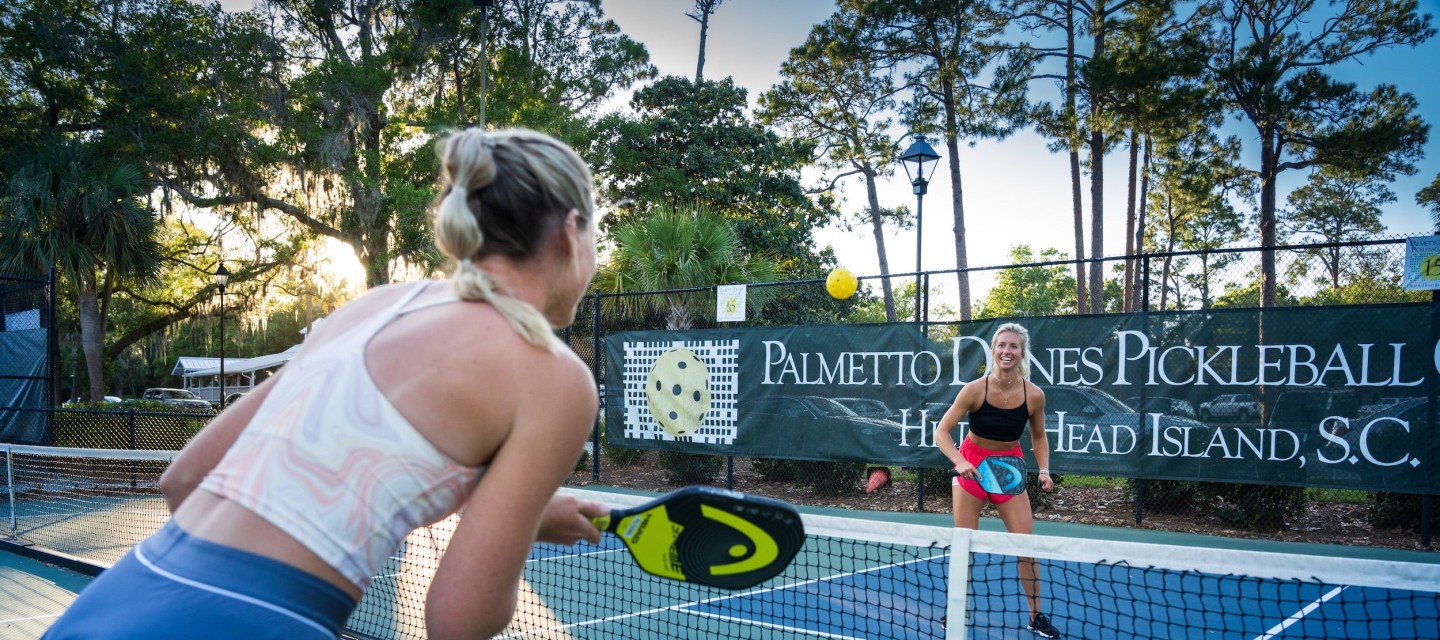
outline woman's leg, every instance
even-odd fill
[[[1023,493],[995,507],[1008,532],[1012,533],[1031,534],[1033,530],[1033,516],[1028,495]],[[1043,612],[1041,605],[1041,593],[1036,562],[1033,557],[1020,557],[1018,561],[1018,572],[1031,617]]]
[[[958,484],[952,484],[952,513],[955,527],[959,528],[978,529],[978,519],[984,503],[980,498],[972,494]]]

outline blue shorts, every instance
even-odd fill
[[[217,640],[269,638],[302,640],[337,637],[356,604],[344,591],[315,576],[275,560],[190,536],[171,521],[89,584],[42,638],[46,640],[63,640],[88,638],[164,640],[202,637]]]

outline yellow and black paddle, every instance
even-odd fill
[[[704,486],[694,486],[678,490],[636,507],[614,510],[608,515],[592,519],[597,527],[622,539],[642,570],[660,577],[729,589],[749,588],[773,577],[785,569],[804,544],[805,534],[800,515],[790,504],[774,499]]]

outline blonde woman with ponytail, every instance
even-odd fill
[[[940,419],[934,432],[936,445],[953,463],[956,475],[952,483],[952,513],[955,527],[977,529],[981,510],[986,502],[993,503],[1008,533],[1033,533],[1033,513],[1027,492],[1019,495],[990,494],[980,485],[976,468],[984,458],[999,455],[1022,456],[1020,440],[1028,426],[1034,457],[1039,466],[1037,477],[1043,491],[1052,491],[1054,483],[1049,471],[1049,451],[1044,419],[1045,393],[1029,380],[1030,336],[1026,328],[1016,323],[1003,323],[995,330],[990,343],[990,355],[986,375],[964,385],[951,406]],[[1021,557],[1018,564],[1018,573],[1029,610],[1028,628],[1041,638],[1060,638],[1061,634],[1044,611],[1036,560]],[[963,418],[968,418],[968,430],[958,447],[952,432]]]
[[[88,586],[46,638],[336,638],[375,573],[415,528],[464,510],[433,579],[426,603],[427,636],[433,640],[493,636],[501,631],[512,617],[522,568],[533,542],[598,542],[601,534],[589,519],[606,511],[602,505],[554,495],[581,453],[597,408],[597,393],[587,367],[555,337],[554,331],[570,324],[597,266],[591,172],[574,152],[550,136],[522,130],[487,132],[467,129],[440,141],[440,194],[434,207],[436,244],[456,264],[450,279],[378,287],[331,315],[283,370],[216,418],[184,448],[160,482],[174,517]]]

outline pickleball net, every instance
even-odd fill
[[[781,575],[753,589],[731,591],[664,580],[640,572],[620,541],[609,535],[601,545],[536,545],[526,563],[514,618],[500,638],[1031,638],[1027,600],[1019,576],[1020,557],[1036,557],[1041,608],[1067,638],[1440,638],[1440,557],[1434,562],[1401,562],[1045,536],[1026,536],[889,522],[882,519],[805,514],[808,541],[794,563]],[[145,452],[0,445],[8,530],[0,530],[11,549],[23,545],[99,568],[113,564],[134,544],[159,528],[168,515],[157,481],[174,452]],[[424,638],[424,603],[429,584],[457,520],[451,518],[416,531],[377,576],[349,622],[346,635],[355,638]],[[566,488],[566,492],[618,506],[637,505],[650,497]]]

